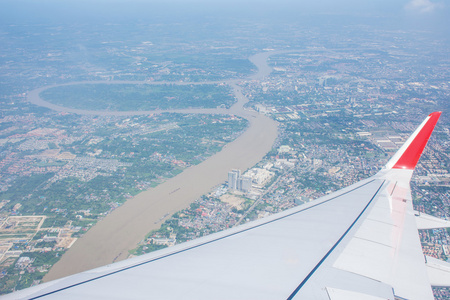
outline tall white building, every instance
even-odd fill
[[[234,169],[228,173],[228,188],[230,189],[237,190],[238,188],[238,180],[241,176],[241,171],[239,170]]]
[[[252,178],[247,176],[243,176],[237,181],[239,182],[239,186],[238,190],[242,191],[243,192],[247,192],[251,189],[252,185]]]
[[[239,170],[234,169],[228,173],[228,188],[234,190],[242,191],[243,192],[247,192],[251,189],[252,185],[252,178],[247,176],[241,176],[241,171]]]

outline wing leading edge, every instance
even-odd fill
[[[433,299],[415,222],[409,185],[413,170],[441,113],[432,113],[382,170],[374,176],[312,202],[263,219],[176,246],[54,281],[7,295],[5,299],[81,299],[146,299],[150,298],[159,299],[325,299],[329,300],[350,299]]]

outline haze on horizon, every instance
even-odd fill
[[[201,22],[207,19],[227,16],[242,19],[248,18],[252,19],[259,18],[268,21],[291,21],[296,20],[308,23],[318,19],[319,22],[336,22],[336,25],[348,22],[366,22],[383,24],[387,22],[400,27],[424,27],[433,30],[447,32],[450,25],[450,2],[446,0],[383,0],[369,1],[347,0],[340,1],[326,0],[313,1],[307,0],[284,0],[278,1],[268,0],[264,1],[248,0],[244,2],[235,0],[170,0],[166,1],[158,0],[147,1],[143,0],[97,0],[93,1],[81,0],[68,0],[64,1],[52,0],[4,0],[0,5],[0,24],[25,23],[67,23],[92,22],[96,23],[137,21],[150,23],[163,21],[180,22],[190,21]]]

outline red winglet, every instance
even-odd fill
[[[440,116],[442,112],[432,112],[428,117],[425,123],[418,133],[413,135],[413,139],[401,156],[397,161],[391,168],[398,169],[414,169],[423,151]]]

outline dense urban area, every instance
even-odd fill
[[[406,30],[380,30],[374,27],[350,25],[338,36],[332,28],[318,24],[306,29],[294,22],[277,34],[270,24],[235,21],[224,30],[212,21],[218,31],[213,35],[195,35],[188,27],[196,28],[197,24],[111,24],[92,28],[85,24],[29,26],[25,24],[2,25],[0,33],[0,108],[0,293],[7,293],[37,284],[68,248],[97,222],[130,198],[207,159],[245,131],[249,123],[241,117],[226,114],[158,113],[130,116],[86,115],[56,111],[30,104],[26,94],[33,89],[55,85],[42,93],[42,98],[59,105],[92,110],[137,110],[206,107],[229,107],[235,99],[226,80],[235,80],[249,101],[245,109],[269,116],[278,122],[279,135],[273,148],[262,161],[249,170],[235,171],[239,176],[216,187],[183,210],[160,220],[161,228],[148,234],[129,256],[138,255],[190,240],[276,213],[327,194],[376,173],[430,112],[444,111],[411,181],[415,210],[446,219],[450,219],[449,130],[450,66],[448,42],[436,39],[428,31]],[[424,253],[446,261],[450,256],[450,235],[447,229],[419,231]],[[261,52],[273,52],[268,60],[273,72],[263,79],[251,79],[257,68],[247,58]],[[165,83],[148,85],[129,83],[121,85],[83,84],[87,82],[112,80],[159,82]],[[449,299],[449,289],[435,287],[435,299]],[[170,82],[210,82],[203,85],[171,85]],[[168,41],[159,30],[162,25],[172,38]]]

